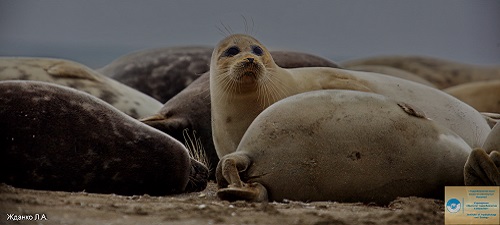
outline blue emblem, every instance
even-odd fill
[[[448,200],[446,204],[446,209],[451,213],[455,213],[459,212],[461,208],[461,204],[459,200],[455,198],[452,198]]]

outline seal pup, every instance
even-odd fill
[[[213,47],[193,46],[181,46],[177,47],[172,47],[149,49],[131,53],[120,57],[97,71],[152,97],[161,102],[165,103],[193,82],[203,74],[209,70],[210,59],[213,51]],[[285,51],[272,51],[271,53],[277,64],[285,68],[305,67],[310,66],[339,67],[336,63],[324,58],[310,54],[301,52]]]
[[[341,67],[349,67],[363,65],[371,65],[386,66],[404,70],[421,77],[433,83],[437,88],[442,89],[470,82],[491,80],[500,79],[500,66],[486,66],[461,63],[432,57],[420,56],[377,56],[368,58],[348,60],[341,63]]]
[[[440,198],[444,197],[444,185],[463,185],[463,166],[471,150],[468,144],[457,134],[436,122],[427,118],[420,109],[378,94],[345,90],[323,90],[309,92],[289,97],[277,102],[266,109],[252,122],[235,152],[222,157],[217,169],[218,196],[226,200],[279,201],[287,200],[308,201],[374,202],[385,205],[398,197],[413,196]]]
[[[83,65],[72,61],[60,59],[42,58],[8,57],[0,57],[0,80],[33,80],[47,82],[70,87],[93,95],[107,102],[128,115],[134,118],[139,118],[148,116],[160,109],[162,104],[156,100],[140,92],[107,77],[102,75]]]
[[[464,170],[464,180],[466,185],[471,186],[500,186],[500,124],[496,124],[493,128],[485,142],[481,148],[477,148],[472,151],[465,165]]]
[[[208,158],[208,165],[210,172],[210,178],[215,180],[215,170],[219,160],[213,143],[211,122],[210,85],[210,76],[208,72],[201,76],[178,94],[164,104],[161,110],[154,115],[141,119],[141,121],[172,136],[181,142],[185,141],[184,131],[193,132],[203,147]],[[284,68],[309,67],[337,67],[335,63],[323,58],[313,55],[299,52],[281,51],[270,52],[276,60],[276,64]]]
[[[442,90],[447,93],[457,98],[473,107],[480,112],[500,113],[500,79],[498,80],[484,81],[480,81],[458,85]]]
[[[208,171],[205,166],[190,158],[184,145],[169,136],[130,117],[103,101],[91,95],[66,87],[43,82],[31,81],[1,81],[0,86],[0,161],[0,181],[17,187],[48,190],[71,191],[83,191],[99,193],[112,193],[126,195],[138,195],[142,194],[161,195],[203,190],[207,185]]]
[[[219,42],[212,55],[210,71],[210,84],[213,140],[219,158],[225,155],[235,151],[243,135],[250,124],[257,115],[274,102],[293,95],[314,90],[331,89],[344,89],[376,93],[392,98],[397,101],[406,102],[419,108],[431,119],[450,129],[459,135],[471,146],[481,146],[491,129],[480,113],[471,107],[455,98],[437,89],[410,81],[385,75],[358,71],[351,71],[334,68],[316,67],[285,69],[276,65],[264,45],[251,36],[239,34],[235,34],[227,37]]]

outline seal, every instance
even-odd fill
[[[179,46],[175,47],[157,48],[138,51],[120,57],[97,71],[154,98],[162,103],[166,102],[203,74],[209,70],[209,62],[213,48],[202,46]]]
[[[213,140],[219,158],[225,155],[235,151],[243,135],[250,124],[265,108],[279,100],[300,93],[317,90],[332,89],[344,89],[376,93],[392,98],[397,101],[406,102],[421,109],[429,118],[452,130],[460,136],[472,147],[481,146],[491,129],[481,114],[468,105],[453,97],[437,89],[410,81],[386,75],[322,67],[316,67],[285,69],[276,65],[266,48],[252,36],[238,34],[225,37],[213,51],[210,70],[210,84]]]
[[[248,129],[235,152],[222,157],[217,169],[217,182],[221,189],[217,193],[220,198],[228,200],[273,201],[293,200],[307,201],[374,202],[378,204],[386,204],[398,197],[407,196],[417,196],[433,198],[443,198],[445,185],[463,185],[463,167],[471,150],[468,144],[457,134],[423,115],[420,109],[378,94],[345,90],[321,90],[296,95],[277,102],[266,109],[255,119]]]
[[[447,93],[457,98],[473,107],[477,110],[481,112],[500,113],[500,78],[499,80],[485,81],[481,81],[463,84],[448,88],[443,90]]]
[[[200,143],[203,148],[208,159],[208,165],[210,172],[210,178],[215,180],[215,170],[219,160],[213,143],[211,121],[210,81],[209,73],[207,72],[201,76],[178,94],[165,103],[161,110],[154,115],[141,119],[141,121],[172,136],[178,140],[187,144],[185,138],[185,131],[189,131]],[[276,60],[276,63],[283,68],[308,67],[333,67],[337,66],[335,63],[317,56],[305,53],[284,51],[273,51],[271,53]]]
[[[500,119],[500,114],[498,113],[480,113],[484,116],[483,117],[487,122],[490,126],[492,128],[497,124],[499,123]]]
[[[165,133],[187,145],[189,140],[186,140],[186,133],[192,135],[195,140],[202,146],[208,161],[208,166],[211,180],[215,178],[215,168],[219,160],[216,153],[213,143],[210,119],[210,104],[209,77],[207,73],[196,80],[178,94],[164,104],[164,105],[156,114],[141,119],[140,121]]]
[[[433,83],[437,88],[442,89],[470,82],[500,79],[500,66],[490,66],[474,65],[451,61],[432,57],[418,56],[378,56],[369,58],[349,60],[341,63],[341,66],[346,68],[349,67],[361,65],[374,65],[391,67],[407,71]]]
[[[386,66],[374,65],[356,65],[344,68],[344,69],[371,72],[397,77],[408,80],[423,84],[432,87],[436,88],[436,86],[430,82],[422,78],[404,70]]]
[[[210,60],[213,51],[213,47],[195,46],[179,46],[177,47],[155,48],[131,53],[120,57],[97,71],[152,97],[161,102],[165,103],[193,82],[203,74],[209,70]],[[285,51],[272,51],[271,53],[277,64],[284,68],[307,67],[311,66],[338,67],[336,63],[324,58],[310,54],[301,52]]]
[[[500,151],[500,124],[497,123],[489,134],[487,138],[482,147],[488,153],[489,153],[493,151]]]
[[[464,180],[466,185],[471,186],[500,186],[500,124],[496,124],[493,128],[485,142],[481,148],[477,148],[472,151],[465,165],[464,170]]]
[[[0,181],[17,187],[48,190],[69,191],[82,191],[100,193],[113,193],[125,195],[147,194],[152,195],[162,195],[203,190],[207,185],[208,171],[205,166],[190,158],[187,150],[181,143],[167,135],[132,118],[103,101],[91,95],[66,87],[38,81],[1,81],[0,86],[0,127],[0,168]]]
[[[0,80],[34,80],[52,83],[69,87],[88,93],[101,99],[107,102],[123,112],[134,118],[139,118],[148,116],[160,109],[162,104],[154,99],[138,91],[102,75],[83,65],[72,61],[60,59],[42,58],[6,57],[0,57]]]

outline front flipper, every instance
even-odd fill
[[[224,200],[233,201],[241,200],[259,202],[267,201],[268,197],[266,188],[260,183],[255,182],[250,184],[244,183],[242,187],[234,187],[228,186],[230,187],[220,189],[217,191],[217,195],[220,199]]]
[[[255,182],[248,184],[242,181],[239,174],[247,170],[251,162],[250,158],[243,154],[233,153],[223,157],[218,164],[216,172],[216,177],[219,188],[220,188],[217,193],[218,197],[224,200],[233,201],[239,200],[254,201],[268,201],[267,191],[263,185]]]
[[[500,186],[500,152],[496,151],[492,151],[489,156],[483,149],[477,148],[471,152],[465,165],[464,170],[464,177],[465,185],[470,186]]]

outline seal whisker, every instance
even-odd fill
[[[250,34],[253,35],[254,35],[254,30],[255,24],[253,18],[254,17],[250,17],[250,18],[252,22],[252,24]]]
[[[269,97],[265,94],[266,92],[266,86],[264,85],[258,85],[257,92],[257,101],[260,102],[261,106],[264,107],[265,107],[266,97]]]
[[[224,31],[224,30],[217,25],[215,25],[215,26],[219,32],[222,36],[226,37],[229,35],[225,32]]]
[[[263,85],[269,86],[270,91],[273,97],[273,100],[274,102],[280,99],[279,95],[280,96],[287,96],[286,86],[281,82],[280,81],[269,77],[270,78],[265,78],[267,79],[266,82],[262,82],[265,84]]]
[[[232,83],[231,79],[224,79],[220,78],[218,82],[220,83],[221,87],[221,88],[216,90],[215,92],[217,96],[222,96],[222,98],[220,97],[216,99],[217,103],[226,102],[227,102],[228,99],[233,90],[231,87],[233,86]]]
[[[270,90],[270,85],[268,85],[267,81],[263,81],[260,86],[262,87],[261,90],[263,90],[260,94],[259,92],[259,96],[262,96],[263,94],[263,100],[261,103],[262,108],[266,108],[269,104],[270,105],[272,100],[270,99],[274,99],[273,95],[275,94]],[[266,79],[268,79],[267,77]]]
[[[184,145],[187,149],[190,157],[195,160],[202,164],[208,168],[211,168],[210,163],[206,154],[206,152],[201,142],[200,138],[196,137],[196,132],[194,129],[192,133],[192,138],[188,131],[189,129],[187,128],[183,130],[183,137],[185,141]]]
[[[222,28],[217,25],[216,26],[216,27],[223,36],[226,37],[230,36],[234,33],[233,32],[229,25],[223,24],[225,23],[220,20],[219,21],[221,27],[222,25]]]
[[[248,34],[248,26],[247,19],[244,17],[246,16],[240,15],[243,19],[244,21],[245,30],[245,34]]]

